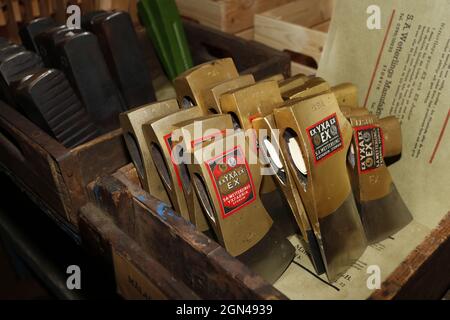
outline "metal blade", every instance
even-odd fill
[[[363,253],[367,245],[365,234],[352,193],[351,192],[341,206],[334,212],[324,218],[319,218],[322,241],[318,240],[323,250],[323,256],[329,281],[334,281],[352,265]]]
[[[236,258],[247,265],[253,271],[261,276],[267,281],[272,284],[283,274],[294,258],[295,254],[295,249],[289,241],[284,237],[283,233],[278,226],[273,225],[268,233],[251,249]]]
[[[381,241],[394,234],[408,224],[413,218],[410,212],[397,190],[394,184],[392,184],[391,189],[387,196],[376,200],[362,202],[359,204],[360,210],[360,214],[368,242],[373,243]]]

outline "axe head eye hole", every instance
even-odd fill
[[[219,112],[215,109],[217,108],[211,107],[207,110],[212,114],[219,114]]]
[[[229,112],[230,116],[231,116],[234,129],[237,130],[242,128],[242,126],[238,117],[234,112]]]
[[[155,164],[157,170],[165,186],[170,190],[172,190],[172,185],[170,177],[168,168],[163,156],[162,152],[159,146],[154,143],[152,143],[151,148],[152,157]]]
[[[351,167],[354,168],[356,164],[355,151],[354,142],[352,142],[349,149],[347,157],[347,160]]]
[[[282,184],[286,184],[286,173],[283,164],[279,155],[279,148],[276,148],[271,142],[269,138],[270,137],[265,137],[261,146],[264,155],[267,159],[270,165],[278,178]]]
[[[183,109],[188,109],[194,106],[195,104],[192,98],[188,96],[184,96],[186,97],[183,97],[181,105],[182,110]]]
[[[135,166],[138,174],[141,179],[142,179],[144,175],[144,171],[142,158],[140,148],[139,150],[138,144],[134,135],[128,132],[124,135],[124,136],[130,155]]]
[[[210,196],[206,188],[205,183],[202,178],[198,173],[194,173],[196,174],[193,174],[193,184],[195,188],[196,193],[203,209],[204,211],[213,223],[216,224],[216,221],[214,213],[215,213]]]
[[[283,138],[287,146],[288,156],[290,160],[294,165],[298,177],[303,185],[304,189],[306,190],[308,179],[308,172],[306,164],[303,153],[300,146],[298,142],[298,135],[290,127],[283,132]]]

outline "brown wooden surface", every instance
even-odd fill
[[[90,186],[92,200],[110,215],[121,230],[126,230],[127,234],[138,243],[145,252],[156,260],[162,265],[176,278],[182,281],[200,297],[206,299],[285,299],[283,295],[237,260],[229,255],[223,248],[203,234],[197,231],[193,225],[175,214],[172,210],[146,193],[136,183],[135,169],[130,170],[120,170],[111,177],[100,178]]]
[[[408,256],[395,270],[382,285],[382,287],[371,295],[370,299],[382,300],[391,299],[440,299],[450,287],[450,212],[441,221],[438,227],[432,231],[420,245],[412,252]]]
[[[183,23],[188,41],[193,55],[194,64],[199,64],[213,59],[229,57],[233,58],[237,68],[241,74],[253,74],[256,80],[260,80],[276,74],[283,74],[285,78],[290,77],[290,58],[288,54],[271,48],[260,43],[243,39],[190,21],[185,20]]]
[[[198,299],[198,296],[189,289],[185,284],[178,280],[160,264],[142,250],[135,242],[116,226],[116,224],[103,212],[92,204],[88,204],[81,209],[80,220],[80,230],[83,237],[83,243],[91,254],[103,257],[108,263],[109,268],[113,267],[116,270],[109,270],[115,272],[116,284],[118,289],[118,293],[126,298],[135,299]]]

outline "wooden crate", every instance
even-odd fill
[[[122,138],[121,130],[117,130],[73,149],[67,149],[23,116],[3,103],[0,107],[0,167],[5,171],[45,209],[50,215],[67,228],[77,231],[78,209],[87,202],[85,186],[99,176],[111,173],[130,162],[128,152]],[[233,58],[239,71],[243,74],[253,73],[257,80],[281,73],[288,77],[290,61],[289,55],[252,41],[247,41],[228,34],[186,21],[184,25],[194,61],[200,63],[218,58],[229,57]],[[152,75],[161,74],[161,68],[144,29],[139,26],[137,33]]]
[[[18,42],[19,40],[18,30],[22,24],[41,16],[52,16],[61,24],[65,23],[67,16],[66,7],[73,4],[80,6],[82,14],[94,10],[121,10],[129,12],[134,23],[138,25],[137,6],[137,0],[0,0],[0,35],[11,39]]]
[[[176,0],[179,11],[181,15],[202,24],[228,33],[236,33],[252,27],[254,14],[262,12],[276,7],[294,0],[231,0]]]
[[[293,62],[292,74],[302,73],[309,74],[314,74],[321,57],[326,38],[333,7],[333,0],[320,0],[316,1],[302,0],[298,0],[256,15],[255,14],[254,34],[255,40],[282,51],[284,50],[291,53]]]
[[[160,202],[141,189],[135,169],[132,165],[128,165],[111,176],[98,179],[89,186],[92,204],[82,209],[80,223],[84,243],[91,248],[93,255],[105,255],[109,263],[109,270],[114,270],[118,292],[125,298],[173,298],[188,297],[193,293],[195,298],[210,299],[286,299],[285,295],[267,283],[234,258],[227,254],[223,248],[196,230],[194,226],[176,214],[164,204]],[[431,232],[419,246],[410,253],[386,279],[367,299],[406,299],[423,298],[436,299],[442,297],[450,283],[448,268],[450,261],[450,212],[442,220],[437,228]],[[179,285],[183,284],[181,291],[173,294],[173,285],[165,288],[171,279]],[[156,281],[155,276],[156,272],[162,274],[163,280]],[[149,262],[143,263],[143,261],[152,261],[156,266],[152,267]],[[147,288],[144,295],[139,288]],[[127,244],[120,241],[126,238]],[[304,290],[300,285],[297,290]]]

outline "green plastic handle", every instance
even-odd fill
[[[168,77],[173,80],[180,74],[193,66],[192,58],[178,11],[174,0],[140,0],[138,3],[138,13],[143,24],[154,45],[155,49]]]

